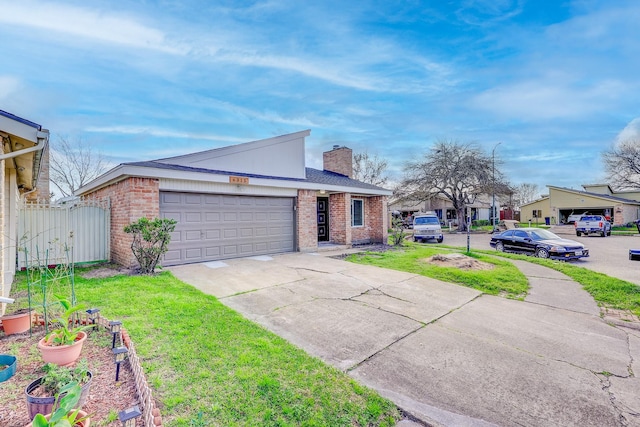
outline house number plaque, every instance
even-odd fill
[[[248,177],[230,176],[229,179],[229,183],[234,184],[241,184],[245,185],[249,184],[249,179]]]

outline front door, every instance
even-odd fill
[[[325,197],[317,197],[317,220],[318,238],[318,242],[329,242],[329,199]]]

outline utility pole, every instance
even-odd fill
[[[496,232],[496,224],[495,193],[495,151],[497,147],[502,143],[498,142],[494,147],[492,151],[492,206],[491,210],[492,226],[492,232]]]

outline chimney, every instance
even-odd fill
[[[333,172],[352,178],[353,175],[352,150],[344,146],[334,145],[332,150],[323,153],[323,170]]]

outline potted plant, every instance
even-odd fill
[[[72,382],[78,382],[81,386],[81,396],[77,406],[80,410],[88,398],[91,384],[92,374],[88,369],[88,364],[86,359],[82,359],[77,363],[75,367],[65,367],[50,363],[44,365],[43,370],[45,374],[28,385],[25,389],[25,393],[28,411],[30,419],[33,419],[37,413],[46,414],[52,411],[55,400],[55,396],[60,393],[64,386]]]
[[[54,405],[57,409],[49,415],[37,414],[29,426],[34,427],[72,427],[76,426],[89,427],[90,423],[89,415],[76,407],[80,399],[81,391],[80,385],[76,382],[71,382],[63,387],[56,396]]]
[[[9,335],[23,333],[29,331],[32,321],[32,310],[28,308],[19,308],[12,312],[4,315],[0,317],[5,335]]]
[[[38,347],[45,362],[58,364],[63,366],[72,364],[79,358],[82,348],[83,343],[87,336],[85,330],[92,327],[92,325],[87,325],[75,326],[74,315],[85,308],[81,305],[72,305],[70,301],[57,296],[58,302],[62,306],[62,311],[56,321],[60,324],[60,328],[54,329],[38,342]]]

